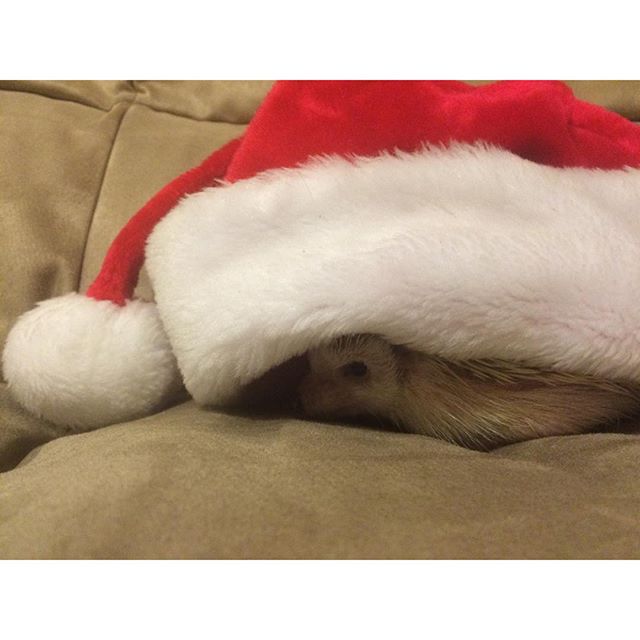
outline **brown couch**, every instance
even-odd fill
[[[187,401],[152,417],[73,436],[21,411],[2,384],[0,396],[0,558],[640,558],[640,436],[632,431],[541,439],[482,454],[422,436],[202,409]],[[0,239],[0,347],[13,320],[39,300],[86,287],[97,272],[109,242],[132,213],[163,184],[242,131],[271,84],[266,82],[7,82],[0,82],[0,208],[4,227]],[[640,121],[640,82],[572,82],[578,95]],[[143,275],[138,294],[153,295]]]

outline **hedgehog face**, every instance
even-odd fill
[[[399,374],[397,358],[392,346],[381,338],[369,335],[343,336],[328,344],[312,350],[308,353],[310,372],[302,381],[299,390],[299,396],[304,411],[308,416],[333,418],[362,415],[388,416],[392,405],[399,390]]]

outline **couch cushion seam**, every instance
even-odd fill
[[[93,224],[104,186],[108,169],[119,133],[123,122],[132,105],[135,103],[135,95],[132,101],[122,101],[117,104],[128,103],[123,112],[117,124],[105,162],[100,182],[96,190],[96,196],[93,204],[93,208],[89,220],[85,240],[80,259],[76,287],[76,291],[79,291],[84,269],[87,248]]]
[[[129,90],[129,97],[116,100],[108,107],[104,107],[88,102],[84,102],[80,100],[69,97],[64,97],[52,95],[27,88],[0,88],[0,92],[5,93],[25,94],[37,96],[59,102],[66,102],[93,109],[98,110],[105,113],[109,113],[112,109],[120,104],[135,101],[136,91],[132,86]]]
[[[119,99],[114,102],[108,107],[104,107],[75,99],[67,97],[60,97],[51,95],[33,90],[23,89],[16,90],[12,89],[0,89],[0,91],[10,93],[21,93],[39,96],[43,98],[54,100],[60,102],[67,102],[92,109],[98,110],[104,113],[108,113],[121,104],[131,104],[135,103],[140,106],[144,106],[157,113],[162,113],[198,122],[217,123],[242,125],[246,125],[251,119],[242,118],[237,120],[228,118],[199,118],[179,111],[160,108],[138,100],[141,94],[134,83],[130,90],[130,95],[126,98]]]
[[[250,120],[213,119],[199,118],[189,115],[165,109],[160,109],[143,102],[136,101],[137,106],[145,107],[157,113],[165,114],[189,120],[196,122],[216,124],[226,124],[244,126],[248,124]]]

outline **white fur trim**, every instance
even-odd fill
[[[3,372],[11,390],[20,403],[30,411],[57,424],[87,429],[137,418],[157,409],[180,383],[175,361],[154,304],[131,300],[123,308],[107,301],[97,301],[80,294],[70,294],[40,303],[36,308],[21,316],[9,334],[3,355]]]
[[[299,169],[271,171],[249,180],[200,192],[185,199],[157,226],[148,244],[147,257],[159,310],[189,391],[199,403],[225,402],[242,385],[278,363],[335,335],[358,332],[380,333],[396,343],[453,358],[507,358],[555,368],[640,379],[640,170],[602,171],[543,167],[502,150],[460,144],[449,149],[349,160],[337,158],[321,159]]]

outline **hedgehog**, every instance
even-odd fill
[[[359,334],[343,336],[309,351],[307,355],[309,369],[298,386],[298,400],[304,415],[311,418],[337,420],[365,418],[374,420],[403,431],[431,436],[474,449],[486,449],[539,437],[582,433],[629,418],[640,410],[640,385],[620,380],[611,380],[590,375],[536,368],[523,363],[494,359],[454,361],[395,345],[377,335]]]

